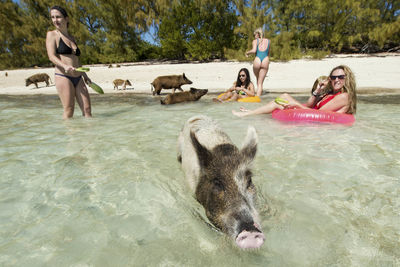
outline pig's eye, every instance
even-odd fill
[[[247,170],[245,174],[245,175],[247,182],[246,187],[247,189],[251,187],[253,185],[252,180],[252,172],[249,170]]]
[[[218,191],[222,191],[224,190],[224,186],[220,180],[216,179],[214,179],[213,182],[214,189]]]
[[[247,181],[247,186],[246,187],[247,189],[251,187],[253,185],[252,180],[250,177]]]

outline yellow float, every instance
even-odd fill
[[[237,100],[237,102],[244,102],[248,103],[257,102],[261,102],[261,100],[259,96],[255,96],[253,97],[248,97],[242,98]],[[218,99],[224,95],[226,94],[224,93],[222,93],[217,97]]]

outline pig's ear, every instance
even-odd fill
[[[186,78],[185,73],[183,73],[183,77]]]
[[[244,158],[251,162],[254,158],[256,154],[257,149],[258,137],[255,129],[253,126],[249,126],[246,137],[241,150],[241,153]]]
[[[211,162],[212,156],[209,150],[199,143],[197,137],[196,139],[195,133],[191,131],[190,134],[191,140],[195,150],[198,157],[200,166],[203,167],[207,167],[210,162]]]

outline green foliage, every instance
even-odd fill
[[[225,49],[225,53],[226,59],[231,60],[236,60],[242,62],[251,62],[255,59],[251,57],[247,57],[246,58],[245,53],[247,51],[243,50],[229,49]]]
[[[304,52],[311,57],[313,59],[322,59],[326,57],[327,55],[331,54],[330,51],[324,50],[308,50]]]
[[[204,1],[182,0],[171,6],[170,11],[161,16],[161,22],[158,34],[162,48],[163,54],[165,57],[182,59],[183,58],[204,60],[214,56],[220,58],[224,58],[224,48],[231,48],[235,46],[235,36],[233,32],[234,28],[237,23],[237,20],[233,10],[229,7],[229,1],[224,0],[212,1]]]
[[[271,44],[270,55],[272,59],[287,61],[288,60],[300,58],[302,57],[302,55],[298,45],[298,41],[294,38],[294,34],[290,32],[283,32],[271,40]]]
[[[314,58],[320,58],[329,52],[335,53],[352,52],[366,53],[384,51],[399,50],[400,36],[400,1],[396,0],[216,0],[89,0],[82,1],[40,0],[23,0],[15,2],[11,0],[0,0],[0,69],[15,68],[39,65],[50,65],[45,46],[46,32],[54,29],[49,16],[49,8],[54,5],[63,6],[68,12],[70,19],[69,31],[75,38],[82,52],[80,59],[83,64],[124,62],[159,58],[205,60],[215,58],[224,58],[248,61],[252,58],[245,58],[243,53],[251,47],[254,30],[259,27],[264,28],[265,37],[271,40],[270,57],[274,60],[290,60],[308,55]],[[150,25],[153,35],[158,37],[159,45],[150,44],[141,39],[142,34],[149,32]]]
[[[3,21],[0,24],[0,69],[10,68],[14,66],[22,66],[24,65],[21,53],[24,41],[22,32],[20,30],[23,23],[19,15],[22,12],[18,5],[10,0],[8,1],[0,1],[0,21]]]

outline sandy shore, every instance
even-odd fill
[[[320,60],[294,60],[287,62],[271,62],[269,71],[264,83],[264,91],[275,92],[309,93],[311,87],[316,77],[323,75],[328,75],[330,70],[337,65],[346,64],[355,72],[359,93],[400,93],[400,54],[382,54],[373,56],[343,55],[336,55]],[[247,62],[213,62],[211,63],[189,63],[185,64],[159,63],[122,63],[120,67],[109,68],[104,65],[91,65],[88,74],[92,81],[101,86],[106,93],[132,93],[151,94],[150,84],[157,76],[164,75],[180,74],[184,73],[194,83],[191,85],[184,85],[183,89],[187,90],[191,87],[209,89],[210,94],[224,91],[231,86],[236,79],[239,68],[248,68],[251,74],[251,79],[255,84],[255,77],[252,71],[252,64]],[[54,83],[54,68],[31,68],[33,69],[5,70],[0,71],[0,94],[24,95],[29,94],[57,94],[54,84],[46,88],[45,83],[40,83],[37,90],[33,84],[25,88],[25,78],[37,73],[47,73]],[[124,91],[114,91],[112,81],[117,78],[130,80],[132,84]],[[171,90],[163,90],[164,94]],[[90,93],[96,94],[91,88]]]

